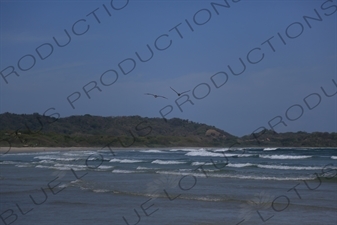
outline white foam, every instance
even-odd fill
[[[17,164],[17,162],[11,161],[2,161],[4,162],[0,162],[0,164],[8,165],[11,164]]]
[[[313,180],[317,177],[312,176],[310,177],[284,177],[264,176],[255,176],[230,174],[229,174],[207,173],[207,177],[206,176],[203,172],[197,173],[178,172],[170,171],[158,171],[155,173],[164,174],[176,175],[185,176],[191,176],[203,178],[212,177],[221,178],[231,178],[236,179],[255,180],[271,180],[288,181],[307,180]]]
[[[108,162],[112,162],[127,163],[134,163],[145,162],[142,160],[137,160],[123,159],[112,159]]]
[[[0,164],[7,165],[15,165],[17,167],[32,167],[33,165],[29,163],[20,162],[10,161],[2,161],[4,162],[0,162]]]
[[[184,155],[189,156],[200,156],[215,157],[224,157],[224,154],[219,153],[215,153],[206,151],[192,151],[194,152],[189,152]]]
[[[313,157],[311,156],[298,156],[282,155],[259,155],[260,158],[275,159],[305,159]]]
[[[114,166],[107,166],[101,165],[96,169],[105,170],[106,170],[114,168]]]
[[[32,167],[32,165],[28,163],[24,164],[20,164],[14,166],[18,167]]]
[[[171,149],[170,151],[174,152],[177,151],[185,151],[190,152],[195,151],[199,151],[199,149],[187,148],[180,148],[178,149]]]
[[[232,151],[243,151],[247,148],[239,148],[233,147],[235,148],[228,147],[230,148],[223,148],[212,150],[213,152],[217,152]]]
[[[76,180],[69,182],[72,184],[79,184],[83,183],[83,180],[79,179],[76,179]]]
[[[62,184],[57,186],[60,188],[65,188],[69,186],[69,184]]]
[[[273,151],[279,149],[277,148],[265,148],[262,150],[267,151]]]
[[[82,155],[82,154],[71,152],[65,152],[67,153],[63,153],[62,155],[67,156],[78,156]]]
[[[136,173],[137,171],[124,170],[114,169],[116,170],[112,170],[112,173]]]
[[[71,167],[72,168],[73,167],[84,168],[88,167],[85,165],[81,165],[67,164],[62,164],[58,163],[53,166],[60,167]]]
[[[221,156],[226,157],[238,157],[243,154],[234,154],[226,153]]]
[[[179,171],[184,172],[189,172],[193,170],[191,169],[179,169]]]
[[[156,173],[161,174],[175,175],[184,176],[189,176],[202,177],[206,177],[205,174],[201,173],[191,173],[181,172],[165,171],[156,171]]]
[[[48,156],[38,156],[34,157],[34,158],[42,160],[49,160],[64,161],[72,161],[81,160],[81,158],[74,158],[68,157],[70,158],[64,158],[55,156],[51,156],[47,155]]]
[[[69,170],[73,169],[75,171],[79,171],[86,170],[86,166],[84,165],[79,165],[63,164],[55,164],[54,166],[50,166],[38,165],[34,167],[39,168],[51,169],[62,170]]]
[[[252,157],[259,156],[257,154],[238,154],[238,157]]]
[[[97,151],[75,151],[61,152],[62,155],[69,156],[76,156],[91,155],[99,155],[100,151],[99,150]],[[101,152],[103,152],[102,150]],[[49,152],[48,153],[49,155]]]
[[[55,163],[55,161],[47,160],[42,160],[38,162],[34,162],[34,163],[38,163],[49,164]]]
[[[45,160],[43,160],[36,162],[31,162],[34,164],[41,164],[39,163],[45,164],[43,163],[50,164],[55,163],[55,161],[49,160],[43,159]]]
[[[93,192],[98,193],[106,193],[111,191],[104,189],[95,189],[97,190],[93,190]]]
[[[224,201],[224,199],[219,198],[205,197],[187,196],[179,196],[179,198],[190,200],[205,201],[209,202],[213,202]]]
[[[121,163],[136,163],[145,162],[142,160],[132,160],[124,159],[119,162]]]
[[[230,149],[228,148],[222,148],[220,149],[216,149],[212,151],[214,152],[222,152],[227,151]]]
[[[163,153],[163,151],[159,150],[144,150],[139,152],[148,153]]]
[[[151,163],[158,164],[164,164],[162,165],[171,164],[184,164],[187,162],[175,161],[169,161],[159,160],[155,160]]]
[[[137,170],[155,170],[160,168],[152,168],[139,166],[138,165]]]
[[[261,164],[257,165],[260,168],[271,169],[288,170],[319,170],[322,168],[320,167],[311,167],[295,166],[289,166],[273,165],[259,165]]]
[[[221,174],[211,174],[209,175],[213,177],[226,178],[232,178],[241,179],[258,180],[277,180],[282,181],[287,180],[291,181],[304,180],[313,180],[316,178],[312,177],[313,178],[305,177],[280,177],[262,176],[251,176],[239,175]]]
[[[194,162],[190,165],[195,166],[204,165],[208,166],[206,165],[212,165],[212,163],[198,162]]]
[[[79,171],[83,169],[73,168],[65,167],[61,167],[49,166],[37,165],[36,168],[52,169],[61,170],[68,170],[72,169],[76,171]]]
[[[234,164],[230,163],[226,165],[229,167],[233,167],[238,168],[246,167],[255,166],[255,164],[247,163],[240,163]]]
[[[86,161],[91,161],[102,160],[100,161],[105,160],[101,157],[88,157],[87,156]]]
[[[331,159],[337,159],[337,156],[331,156]]]
[[[37,164],[36,168],[45,168],[49,169],[53,167],[48,166],[38,165]]]

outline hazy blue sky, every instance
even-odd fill
[[[235,135],[249,134],[261,126],[269,128],[268,121],[277,132],[296,131],[320,131],[337,132],[337,73],[337,1],[316,0],[276,1],[219,1],[160,1],[135,1],[131,0],[109,1],[12,1],[1,1],[0,92],[0,113],[42,113],[51,108],[46,114],[59,113],[62,117],[87,114],[106,116],[137,115],[149,117],[161,117],[160,110],[168,118],[177,117],[216,126]],[[191,90],[179,98],[169,87],[181,92]],[[143,93],[163,95],[169,99],[155,98]],[[240,57],[246,68],[242,74],[243,67]],[[88,92],[90,100],[84,90]],[[143,62],[138,58],[136,51]],[[326,91],[327,97],[321,87]]]

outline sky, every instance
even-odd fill
[[[138,115],[143,117],[180,118],[215,126],[237,136],[250,134],[262,127],[280,132],[306,131],[337,132],[337,0],[258,1],[254,0],[172,1],[136,1],[132,0],[76,1],[32,1],[0,0],[0,113],[30,114],[35,112],[47,115],[58,113],[61,117],[89,114],[103,116],[123,116]],[[156,98],[145,93],[163,96]],[[179,96],[171,88],[179,93],[186,92]]]

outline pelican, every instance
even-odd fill
[[[150,95],[155,97],[153,98],[159,98],[157,97],[168,99],[166,97],[154,94],[149,93],[145,93],[145,95]]]
[[[171,87],[170,87],[179,97],[180,95],[190,91],[190,90],[179,93]]]

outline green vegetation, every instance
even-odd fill
[[[240,147],[247,146],[293,147],[337,147],[337,133],[317,132],[312,133],[300,132],[294,133],[290,132],[278,134],[272,131],[265,130],[258,134],[258,141],[251,135],[247,135],[240,138],[232,135],[216,127],[181,119],[175,118],[165,121],[160,118],[144,118],[137,116],[106,117],[86,115],[82,116],[72,116],[56,120],[55,118],[36,114],[20,114],[5,113],[0,115],[0,146],[8,146],[9,141],[12,146],[20,147],[24,146],[35,147],[94,147],[105,146],[108,144],[112,147],[171,147],[176,146],[197,147],[228,147],[238,142],[240,143]]]
[[[251,142],[251,146],[262,145],[260,146],[273,147],[337,147],[337,133],[333,132],[334,133],[322,132],[317,132],[309,133],[300,131],[295,133],[293,132],[280,133],[276,133],[270,130],[265,130],[256,135],[258,142],[253,135],[247,135],[242,137],[241,140],[247,147]]]

